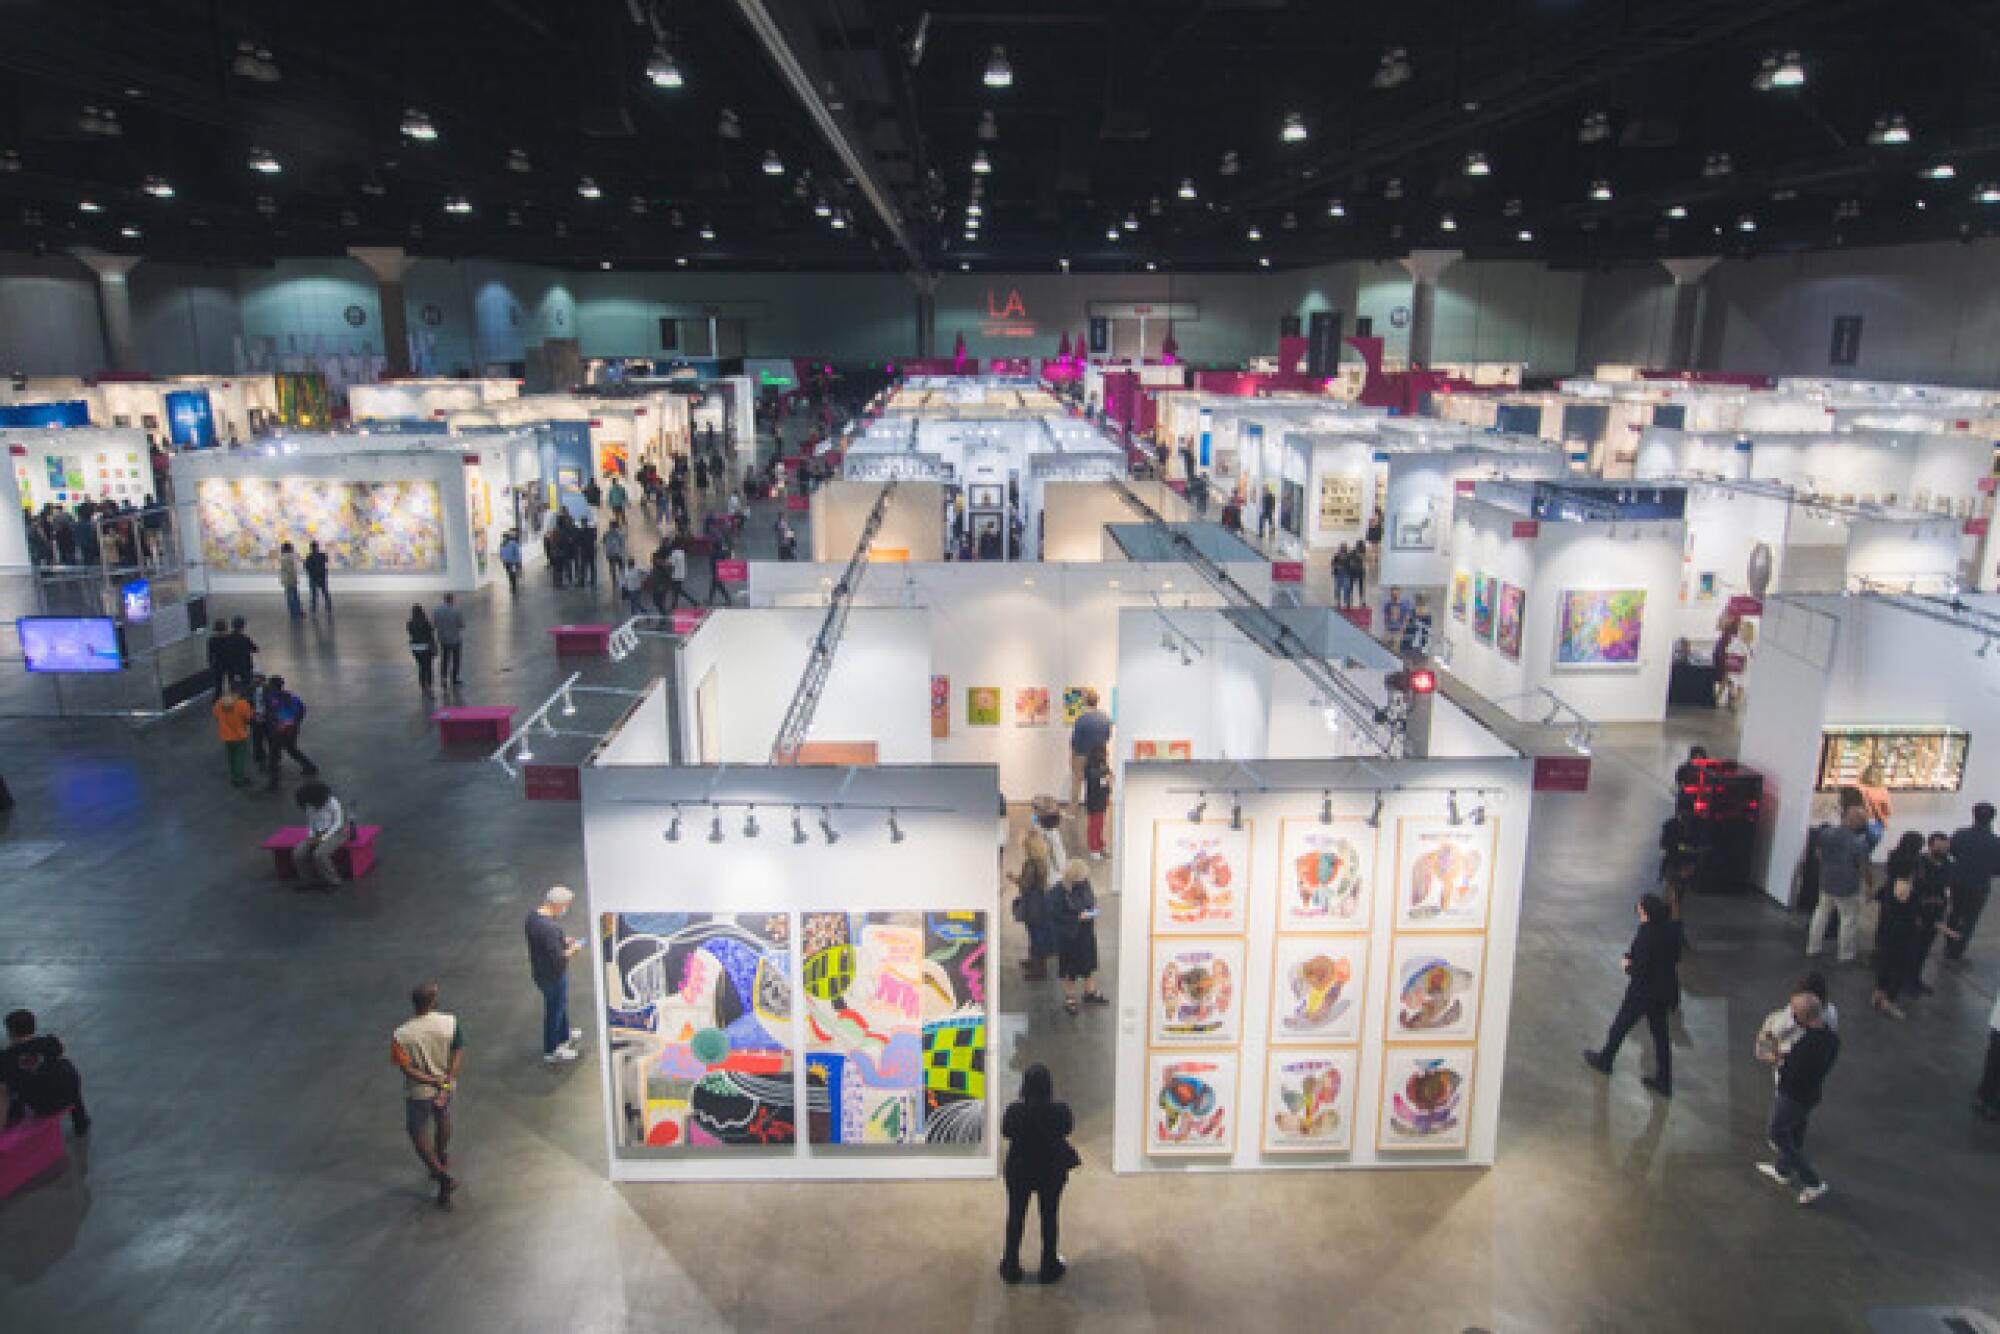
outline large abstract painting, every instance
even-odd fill
[[[1155,942],[1152,1038],[1154,1045],[1233,1045],[1240,1039],[1242,998],[1245,969],[1245,945],[1241,937],[1208,940],[1172,938]]]
[[[1246,924],[1251,832],[1247,821],[1243,829],[1232,829],[1225,823],[1158,822],[1156,826],[1152,883],[1152,925],[1154,934],[1240,934]]]
[[[1638,665],[1646,599],[1645,590],[1628,589],[1624,590],[1566,590],[1561,594],[1558,623],[1559,629],[1555,665],[1559,667],[1634,667]]]
[[[1493,822],[1455,824],[1437,818],[1406,818],[1399,822],[1396,930],[1481,930],[1485,929],[1493,875]]]
[[[784,914],[606,913],[599,923],[619,1146],[629,1149],[687,1150],[721,1146],[783,1145],[795,1143],[790,918]]]
[[[1428,935],[1397,938],[1391,973],[1392,994],[1389,1027],[1389,1040],[1473,1039],[1477,1037],[1486,943],[1484,935],[1449,936]]]
[[[1148,1071],[1150,1098],[1147,1114],[1146,1150],[1155,1155],[1229,1153],[1233,1146],[1239,1111],[1237,1104],[1238,1055],[1234,1052],[1155,1053],[1149,1055]]]
[[[1489,643],[1493,641],[1498,582],[1494,576],[1482,573],[1477,575],[1474,583],[1472,628],[1475,637]]]
[[[983,1142],[986,1123],[989,940],[984,912],[804,913],[801,925],[809,1140],[816,1145],[973,1145]]]
[[[1502,582],[1499,586],[1495,645],[1499,652],[1511,659],[1518,660],[1521,654],[1525,597],[1524,589]]]
[[[1282,1051],[1269,1053],[1265,1092],[1262,1147],[1267,1152],[1345,1152],[1352,1148],[1359,1052],[1351,1048],[1314,1051]]]
[[[1290,1045],[1358,1042],[1362,1032],[1369,940],[1365,937],[1281,937],[1276,940],[1273,956],[1272,997],[1266,1040],[1271,1045]]]
[[[1450,589],[1450,602],[1449,607],[1451,618],[1464,623],[1468,620],[1471,584],[1471,577],[1467,572],[1460,570],[1453,573]]]
[[[283,543],[291,542],[302,557],[317,540],[334,570],[406,573],[441,571],[445,562],[444,529],[437,484],[429,481],[353,482],[325,479],[200,480],[196,489],[204,558],[213,570],[276,572]]]
[[[1384,1151],[1464,1149],[1468,1145],[1474,1056],[1474,1047],[1444,1048],[1390,1047],[1385,1054],[1381,1104],[1377,1125],[1377,1150]]]
[[[1368,930],[1371,918],[1376,832],[1360,819],[1341,819],[1329,823],[1288,819],[1282,823],[1278,931]]]

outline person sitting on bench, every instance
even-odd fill
[[[302,784],[296,794],[296,802],[305,811],[308,822],[308,838],[293,852],[294,864],[301,881],[310,882],[317,877],[329,885],[341,883],[342,877],[335,863],[335,855],[352,839],[353,827],[341,804],[326,783],[314,779]]]
[[[37,1017],[28,1010],[18,1009],[8,1014],[4,1022],[9,1044],[0,1052],[0,1082],[4,1082],[8,1097],[6,1124],[12,1127],[30,1113],[43,1117],[69,1110],[75,1134],[88,1134],[91,1124],[81,1093],[80,1074],[65,1056],[62,1042],[52,1035],[37,1035]]]

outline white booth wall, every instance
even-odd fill
[[[355,423],[371,420],[427,420],[444,416],[447,412],[474,409],[499,401],[520,397],[523,382],[511,379],[411,379],[352,385],[348,390],[349,416]]]
[[[1103,482],[1075,481],[1049,481],[1042,488],[1041,559],[1047,563],[1070,562],[1095,562],[1104,558],[1103,530],[1107,525],[1133,523],[1140,517],[1126,504],[1114,487]],[[1196,521],[1198,516],[1183,495],[1161,482],[1133,480],[1124,484],[1143,502],[1170,524]]]
[[[1698,476],[1740,480],[1750,477],[1752,447],[1748,440],[1737,436],[1695,432],[1667,427],[1649,426],[1641,433],[1633,471],[1634,480],[1663,480]]]
[[[1401,587],[1406,594],[1445,587],[1451,574],[1450,530],[1453,508],[1461,483],[1494,478],[1551,479],[1563,475],[1567,467],[1559,451],[1544,449],[1498,451],[1477,447],[1391,452],[1388,459],[1385,529],[1374,589],[1381,596],[1391,587]],[[1429,516],[1428,545],[1399,545],[1406,535],[1398,520],[1412,522],[1421,516]]]
[[[945,527],[942,483],[928,480],[899,480],[871,545],[877,551],[904,551],[909,562],[935,562],[943,560]],[[885,483],[835,480],[822,483],[811,494],[810,552],[814,561],[845,563],[858,544],[868,518],[880,496]]]

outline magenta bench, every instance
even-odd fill
[[[67,1157],[62,1127],[62,1113],[45,1116],[29,1116],[15,1126],[0,1131],[0,1199],[5,1199]]]
[[[608,656],[610,651],[610,637],[614,627],[607,624],[554,625],[549,631],[554,638],[558,656]]]
[[[374,841],[381,831],[381,826],[358,825],[348,843],[335,852],[334,862],[336,867],[347,879],[356,879],[368,872],[375,863]],[[262,843],[262,847],[272,852],[277,876],[287,879],[300,878],[294,855],[310,834],[307,827],[296,826],[282,829]]]
[[[512,719],[516,711],[513,706],[451,707],[438,710],[431,719],[438,725],[440,741],[444,744],[490,741],[496,745],[506,741],[512,730]]]

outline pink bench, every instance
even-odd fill
[[[432,715],[432,721],[438,724],[440,742],[447,745],[459,743],[490,741],[496,745],[506,741],[512,730],[512,719],[516,711],[513,706],[453,707],[442,708]]]
[[[381,831],[381,826],[359,825],[348,842],[335,853],[334,862],[337,869],[348,879],[354,879],[366,874],[375,863],[374,841]],[[287,827],[265,840],[261,846],[273,853],[276,873],[280,878],[297,879],[300,875],[293,855],[309,836],[307,827]]]
[[[549,627],[554,640],[558,656],[608,656],[610,651],[610,637],[614,627],[607,624],[580,624]]]
[[[62,1163],[67,1156],[62,1126],[62,1113],[46,1116],[29,1116],[16,1126],[0,1130],[0,1199],[7,1198],[52,1167]]]

